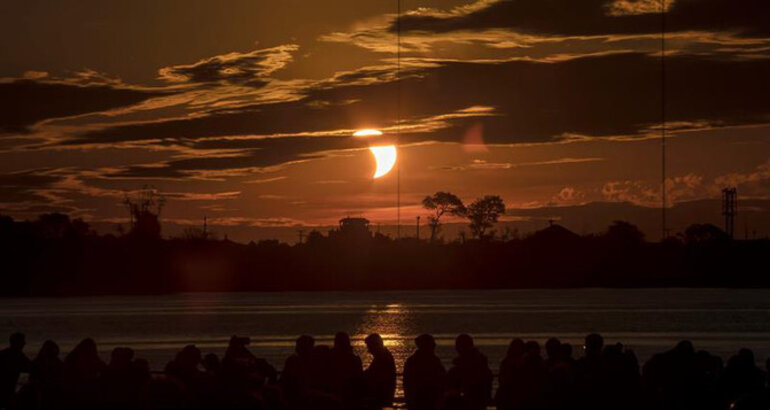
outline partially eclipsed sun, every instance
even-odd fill
[[[393,168],[396,162],[397,156],[397,150],[395,145],[390,145],[386,146],[373,146],[369,148],[375,158],[376,164],[376,169],[373,178],[379,178],[389,173]]]

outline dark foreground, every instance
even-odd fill
[[[166,366],[164,372],[151,373],[149,361],[134,357],[134,351],[127,347],[114,348],[108,365],[100,359],[96,343],[86,338],[61,360],[58,344],[48,340],[32,361],[23,352],[26,338],[21,334],[12,334],[10,347],[0,352],[0,409],[262,409],[279,410],[310,409],[349,410],[406,407],[410,409],[484,409],[490,406],[509,410],[604,409],[770,409],[768,373],[757,367],[752,350],[742,349],[724,364],[719,357],[695,349],[690,341],[682,341],[671,350],[654,355],[641,368],[634,353],[620,344],[606,345],[599,334],[586,336],[582,353],[574,354],[572,345],[550,338],[542,350],[538,342],[513,339],[495,375],[491,369],[486,357],[466,334],[458,336],[455,344],[457,355],[447,370],[435,354],[435,341],[429,334],[415,338],[415,350],[403,365],[403,393],[397,387],[396,363],[379,335],[373,334],[366,338],[367,350],[372,357],[366,369],[354,353],[347,333],[337,333],[333,346],[317,345],[311,336],[299,336],[295,353],[286,359],[281,372],[248,350],[249,339],[233,336],[223,358],[211,353],[205,355],[194,345],[185,346]],[[17,388],[20,373],[29,373],[28,382]]]
[[[0,215],[0,254],[5,274],[0,274],[0,296],[59,296],[137,294],[141,295],[186,292],[309,291],[344,290],[577,288],[582,287],[713,287],[746,288],[770,287],[770,276],[758,271],[770,250],[770,239],[734,240],[714,225],[694,225],[660,242],[648,242],[633,224],[617,221],[601,234],[579,235],[555,224],[525,237],[511,231],[472,238],[461,237],[452,242],[432,241],[409,238],[395,239],[370,231],[368,226],[344,226],[326,233],[310,232],[301,244],[290,245],[271,240],[241,244],[224,239],[216,240],[206,234],[167,239],[161,238],[158,222],[150,232],[136,229],[121,235],[98,235],[84,221],[60,214],[46,214],[33,221],[16,221]]]

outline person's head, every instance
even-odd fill
[[[60,353],[60,349],[58,345],[54,341],[50,340],[46,340],[43,344],[39,352],[38,353],[37,360],[56,360]]]
[[[461,355],[466,354],[470,352],[474,349],[474,342],[471,336],[467,334],[461,334],[456,337],[455,343],[455,348],[457,352]]]
[[[536,341],[527,341],[525,345],[525,351],[528,356],[540,356],[541,348],[538,342]]]
[[[214,372],[218,371],[220,367],[220,363],[219,359],[217,355],[213,353],[207,353],[203,359],[203,365],[206,370],[210,372]]]
[[[345,332],[336,332],[334,340],[334,349],[342,351],[352,351],[351,341],[349,335]]]
[[[415,345],[419,351],[428,352],[434,352],[435,350],[436,344],[435,340],[433,336],[429,334],[420,334],[415,340]]]
[[[556,338],[551,338],[546,341],[545,345],[545,349],[549,359],[553,360],[555,359],[559,359],[561,351],[560,348],[561,342]]]
[[[523,340],[519,338],[514,338],[509,344],[507,351],[507,357],[514,358],[519,358],[524,354],[525,350],[525,344]]]
[[[299,355],[303,356],[307,355],[311,353],[315,344],[315,341],[313,337],[308,335],[302,335],[297,338],[295,345],[295,352]]]
[[[584,346],[585,352],[587,356],[598,356],[601,352],[604,344],[604,340],[602,336],[596,333],[593,333],[586,336]]]
[[[99,356],[96,342],[90,338],[86,338],[77,344],[67,355],[64,360],[65,364],[72,365],[81,370],[86,371],[93,371],[97,370],[97,367],[101,367],[103,364]]]
[[[384,342],[381,336],[377,333],[373,333],[365,338],[365,342],[367,349],[370,353],[375,354],[380,352],[385,349]]]
[[[9,340],[11,349],[21,351],[24,347],[26,343],[25,335],[23,333],[18,332],[11,334]]]
[[[196,365],[202,361],[202,354],[200,350],[194,344],[186,345],[180,353],[179,358],[185,362]]]
[[[244,348],[250,344],[250,338],[248,337],[243,337],[235,335],[232,335],[229,344],[230,349],[231,348]]]
[[[110,364],[112,366],[122,367],[127,366],[131,363],[134,357],[134,353],[133,349],[124,347],[115,347],[111,353]]]
[[[681,340],[676,346],[674,350],[677,354],[682,355],[691,356],[695,354],[695,349],[693,343],[689,340]]]
[[[74,350],[70,353],[82,358],[89,358],[98,357],[98,352],[96,342],[90,338],[85,338],[73,349]]]
[[[741,359],[742,363],[749,366],[754,366],[755,364],[755,358],[754,354],[752,350],[747,348],[742,348],[741,350],[740,348],[738,355]]]

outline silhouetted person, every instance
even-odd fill
[[[89,408],[95,405],[96,400],[99,388],[98,380],[105,367],[104,363],[99,357],[96,344],[92,338],[86,338],[79,343],[66,357],[64,361],[64,381],[63,386],[67,401],[74,408]]]
[[[178,379],[190,388],[194,388],[202,373],[199,367],[202,361],[202,352],[194,345],[187,345],[175,356],[174,360],[168,363],[165,368],[165,373]]]
[[[601,365],[601,355],[604,344],[604,340],[602,336],[595,333],[593,333],[586,336],[584,346],[584,355],[578,362],[579,365],[584,373],[595,374],[599,373]]]
[[[198,396],[201,402],[200,408],[205,409],[221,406],[223,391],[221,376],[221,363],[218,356],[213,353],[208,353],[203,357],[202,364],[204,371],[199,374],[198,392]]]
[[[0,408],[9,408],[14,397],[20,374],[25,373],[30,371],[31,365],[30,361],[23,351],[26,342],[24,333],[13,333],[9,339],[10,344],[9,347],[0,351]]]
[[[541,355],[541,347],[539,343],[535,341],[528,341],[525,345],[525,352],[522,357],[519,369],[520,373],[517,378],[515,395],[517,404],[516,408],[525,409],[539,409],[543,404],[543,394],[546,381],[546,365]]]
[[[748,396],[756,394],[765,387],[765,374],[756,366],[753,352],[749,349],[744,348],[739,351],[737,355],[732,356],[725,367],[722,376],[722,387],[727,401],[731,403]]]
[[[561,342],[556,338],[551,338],[546,341],[545,345],[545,349],[547,357],[545,364],[548,369],[553,365],[559,363],[561,360]]]
[[[376,408],[380,408],[392,405],[395,393],[396,385],[396,368],[395,361],[390,351],[386,348],[380,335],[375,333],[366,337],[365,342],[368,351],[374,358],[364,373],[366,385],[367,398],[370,404]]]
[[[573,346],[569,343],[562,343],[560,347],[561,353],[561,360],[573,366],[577,363],[573,357]]]
[[[577,378],[576,361],[572,359],[572,346],[567,343],[560,343],[557,348],[552,341],[550,348],[546,342],[546,348],[549,358],[546,370],[547,371],[546,382],[543,395],[544,403],[547,409],[552,410],[572,409],[576,408],[577,387],[576,382]]]
[[[469,410],[485,409],[491,399],[492,379],[492,373],[489,368],[487,359],[474,345],[473,339],[468,334],[461,334],[456,338],[455,345],[458,355],[453,361],[453,366],[447,374],[448,388],[459,392]]]
[[[266,360],[258,358],[249,351],[247,347],[250,343],[250,338],[244,337],[232,336],[222,362],[222,369],[223,395],[229,402],[228,406],[239,408],[259,406],[259,392],[267,384],[271,384],[277,382],[277,371]]]
[[[411,410],[433,410],[437,409],[444,393],[445,387],[446,370],[440,360],[435,354],[436,343],[432,335],[424,334],[415,338],[416,351],[406,361],[404,366],[403,385],[407,407]]]
[[[132,401],[136,400],[133,380],[135,376],[133,370],[134,351],[132,349],[123,347],[115,347],[112,352],[110,361],[101,374],[101,392],[105,400],[103,404],[112,408],[121,408],[129,406]]]
[[[497,408],[503,410],[516,409],[520,407],[519,402],[521,398],[520,390],[523,383],[523,357],[525,353],[525,344],[522,339],[516,338],[510,342],[505,356],[500,365],[498,377],[498,389],[496,395]]]
[[[300,405],[302,397],[307,394],[312,385],[313,371],[313,353],[315,342],[313,337],[306,335],[302,335],[296,340],[295,347],[295,353],[288,357],[285,362],[279,381],[291,408],[296,408]]]
[[[228,374],[244,378],[248,377],[260,379],[258,384],[271,383],[277,382],[277,373],[274,367],[265,360],[254,356],[247,348],[251,340],[247,337],[232,336],[224,357],[222,361],[222,371]]]
[[[604,340],[602,336],[596,333],[592,333],[585,337],[583,348],[583,356],[576,363],[577,381],[580,398],[579,396],[578,400],[582,408],[592,408],[596,406],[596,397],[601,394],[603,388],[601,355],[604,344]]]
[[[742,398],[737,400],[731,410],[763,410],[770,409],[770,359],[767,359],[765,368],[766,386],[764,389],[750,394]]]
[[[608,345],[603,349],[601,358],[602,364],[600,379],[602,386],[599,393],[601,398],[598,404],[606,409],[622,408],[632,410],[641,406],[638,400],[633,399],[639,395],[641,386],[640,381],[638,362],[633,351],[626,350],[622,344],[618,343],[614,345]]]
[[[672,350],[654,355],[644,366],[643,372],[644,382],[647,392],[647,397],[651,401],[650,406],[660,408],[685,409],[697,409],[701,391],[700,386],[700,372],[697,365],[694,347],[690,341],[680,341]]]
[[[320,409],[335,409],[342,408],[342,399],[335,389],[336,384],[332,377],[334,366],[331,349],[326,345],[315,345],[312,351],[311,358],[311,386],[306,398],[303,398],[303,403],[308,403],[303,408],[314,407]]]
[[[60,405],[62,384],[63,380],[63,363],[59,357],[60,350],[57,344],[51,340],[47,340],[43,344],[37,355],[31,365],[29,383],[25,388],[28,388],[24,406],[39,409],[47,409],[54,408]]]
[[[349,335],[343,332],[338,332],[335,336],[334,345],[331,351],[332,368],[330,369],[334,392],[340,397],[347,408],[353,408],[359,405],[363,391],[364,384],[362,363],[359,357],[353,353]]]

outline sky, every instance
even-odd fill
[[[574,219],[574,229],[598,230],[610,214],[577,212],[604,204],[636,212],[661,206],[661,120],[665,112],[667,135],[666,207],[698,210],[672,222],[673,233],[698,219],[719,220],[719,198],[722,187],[737,186],[743,214],[765,235],[770,224],[770,53],[770,3],[764,0],[670,0],[666,2],[665,65],[661,65],[661,0],[477,0],[403,0],[399,18],[396,0],[163,0],[5,0],[0,5],[0,213],[22,219],[48,212],[63,212],[104,227],[127,221],[122,199],[145,186],[155,188],[168,200],[162,214],[168,234],[203,222],[240,240],[292,233],[301,227],[330,226],[343,216],[363,216],[382,226],[396,223],[396,171],[374,180],[375,163],[368,146],[397,143],[403,222],[412,226],[423,197],[440,190],[453,192],[467,202],[488,194],[501,195],[509,210],[505,221],[529,221],[533,230],[550,219]],[[383,137],[353,137],[362,127],[383,130]],[[401,70],[397,71],[397,29],[401,28]],[[712,206],[686,207],[711,200]]]

